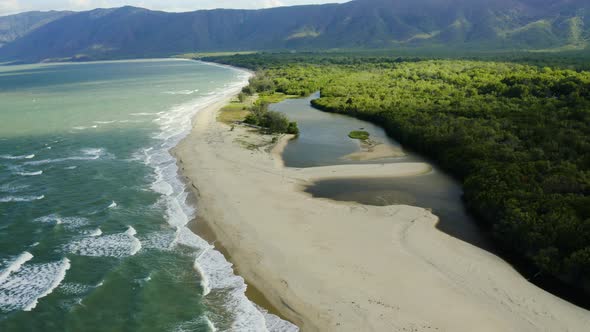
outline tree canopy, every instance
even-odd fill
[[[259,87],[288,94],[305,95],[321,90],[321,97],[311,102],[318,109],[359,117],[383,126],[389,134],[406,146],[427,156],[463,182],[465,204],[483,223],[489,226],[499,246],[508,251],[525,259],[541,272],[588,289],[590,272],[590,72],[548,66],[530,65],[508,62],[460,60],[430,60],[369,57],[364,60],[358,58],[310,56],[307,62],[305,56],[253,55],[221,58],[216,61],[259,69]]]

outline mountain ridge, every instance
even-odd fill
[[[48,11],[46,12],[36,11],[4,16],[0,17],[0,47],[4,44],[9,43],[17,39],[22,37],[40,27],[53,21],[73,13],[68,11]]]
[[[257,50],[298,50],[348,48],[444,47],[461,49],[550,50],[586,49],[590,40],[590,4],[580,0],[503,0],[492,2],[481,0],[356,0],[341,4],[308,5],[254,10],[226,9],[204,10],[182,13],[170,13],[129,6],[72,13],[47,22],[10,41],[0,49],[0,60],[41,61],[51,59],[135,57],[164,56],[191,52]]]

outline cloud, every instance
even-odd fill
[[[0,13],[6,13],[15,12],[19,10],[20,9],[20,5],[18,0],[0,0]]]
[[[282,1],[278,0],[264,0],[263,3],[263,7],[266,8],[276,7],[285,6],[285,5]]]

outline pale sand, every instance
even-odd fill
[[[304,331],[464,331],[468,332],[481,331],[587,331],[590,326],[590,313],[547,293],[528,282],[504,261],[489,253],[442,233],[435,228],[437,218],[425,209],[407,206],[372,207],[351,203],[336,203],[322,199],[314,199],[298,190],[302,184],[318,176],[332,175],[331,169],[344,176],[358,175],[357,166],[339,167],[306,170],[285,168],[277,156],[263,149],[251,150],[243,148],[243,140],[250,140],[254,146],[271,140],[237,126],[234,131],[216,121],[215,111],[222,105],[217,104],[199,112],[195,118],[193,131],[175,150],[181,169],[197,195],[199,216],[206,220],[217,238],[227,250],[240,275],[261,291],[270,302]],[[393,167],[383,166],[382,171],[391,176],[418,173],[428,170],[424,163]],[[371,176],[379,172],[379,165],[372,169],[364,168]]]
[[[346,165],[328,166],[307,168],[295,169],[291,169],[300,180],[314,180],[334,178],[348,178],[352,177],[356,178],[360,177],[375,178],[391,177],[414,176],[427,173],[433,170],[429,164],[423,163],[397,163],[393,164],[378,164],[356,165]]]
[[[384,159],[388,158],[401,157],[407,155],[400,149],[395,147],[388,144],[380,143],[375,145],[361,146],[361,151],[355,152],[344,156],[343,159],[358,161],[367,161]]]

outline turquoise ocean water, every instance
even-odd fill
[[[293,331],[295,327],[265,312],[246,299],[244,280],[234,275],[229,263],[205,242],[189,231],[186,225],[197,212],[187,203],[188,193],[178,176],[176,164],[168,151],[189,132],[191,118],[198,110],[230,93],[235,93],[249,76],[243,71],[191,61],[173,60],[147,60],[94,63],[0,66],[0,331]]]

